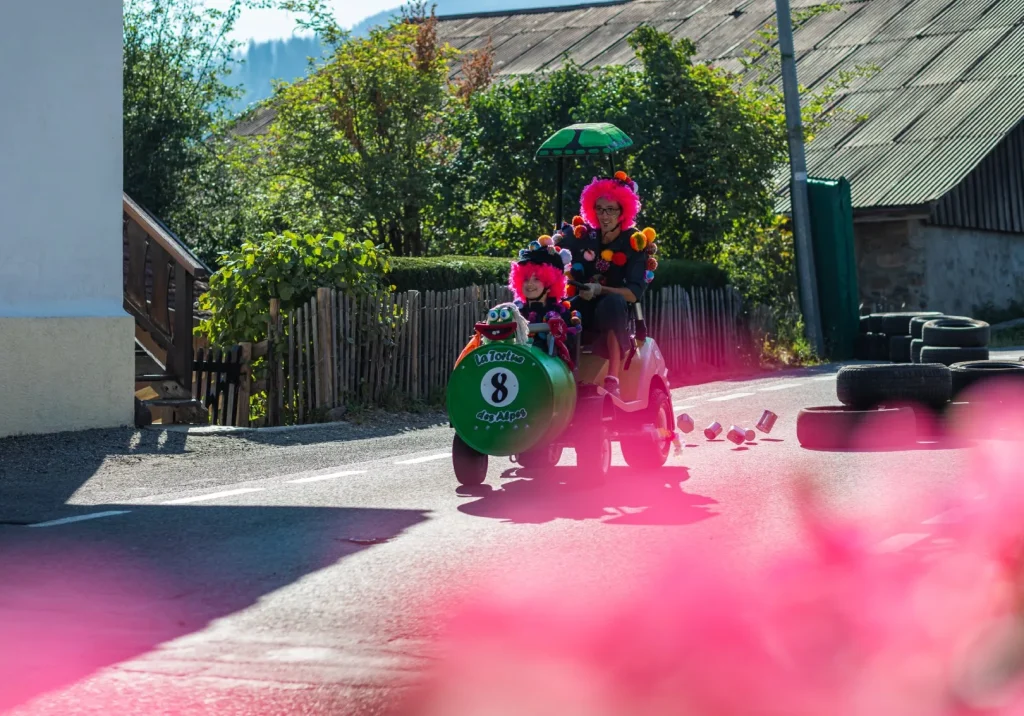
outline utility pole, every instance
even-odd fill
[[[809,205],[807,189],[807,174],[800,103],[789,0],[776,0],[779,43],[781,53],[784,100],[791,172],[791,203],[798,276],[803,314],[809,342],[819,356],[824,356],[824,339],[821,325],[809,212]]]

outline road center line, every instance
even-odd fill
[[[131,512],[128,510],[119,510],[115,511],[108,511],[86,514],[27,525],[29,527],[49,527],[102,518],[124,514]]]
[[[747,393],[736,393],[718,397],[714,398],[709,398],[707,402],[721,402],[748,397],[754,395],[754,393],[745,392]]]
[[[919,542],[932,536],[931,533],[901,533],[892,536],[882,541],[875,546],[875,551],[881,553],[898,552]]]
[[[963,511],[956,509],[951,509],[933,517],[923,521],[922,524],[953,524],[963,520]]]
[[[814,377],[809,380],[818,381],[831,381],[836,379],[836,374],[829,374],[829,375]]]
[[[446,453],[398,461],[393,464],[400,465],[406,465],[417,464],[451,457],[452,453]]]
[[[321,481],[354,475],[365,474],[366,470],[352,470],[346,471],[308,477],[286,481],[290,484],[300,484]]]
[[[767,387],[758,389],[759,392],[767,392],[776,391],[798,387],[799,387],[800,383],[784,383],[784,384]]]
[[[161,503],[159,504],[168,505],[187,504],[212,500],[227,497],[256,492],[264,490],[266,488],[240,488],[238,489],[230,490],[190,497],[177,499]]]

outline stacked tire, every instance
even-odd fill
[[[860,332],[855,345],[855,357],[862,360],[887,361],[895,363],[911,363],[912,321],[942,317],[941,312],[894,312],[892,313],[876,313],[860,317]]]
[[[952,397],[952,380],[950,367],[939,364],[871,364],[842,367],[837,376],[837,396],[841,405],[803,408],[797,416],[797,438],[804,447],[820,449],[843,449],[857,446],[878,449],[903,447],[917,442],[918,424],[915,406],[934,411],[942,410]]]
[[[913,319],[920,322],[912,326],[912,330],[919,330],[919,334],[913,337],[910,350],[912,359],[916,356],[916,363],[937,363],[949,366],[959,363],[974,361],[987,361],[989,357],[990,326],[986,322],[962,316],[943,316],[929,320]]]
[[[897,448],[912,445],[920,435],[936,436],[945,430],[934,417],[952,407],[959,408],[967,405],[957,400],[1016,403],[1018,393],[999,390],[995,396],[975,393],[960,394],[992,380],[1002,380],[1004,385],[1013,381],[1024,388],[1024,362],[979,360],[954,363],[950,366],[940,363],[848,365],[839,370],[836,382],[837,398],[841,405],[803,408],[797,416],[797,437],[802,446],[814,449],[875,448]],[[953,417],[947,413],[945,420],[947,424]]]

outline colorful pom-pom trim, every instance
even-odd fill
[[[528,247],[530,251],[535,251],[540,249],[541,248],[541,244],[537,241],[531,241]]]
[[[611,249],[604,249],[600,255],[602,260],[607,261],[611,261],[614,253]]]
[[[654,272],[650,270],[648,270],[645,274],[645,281],[648,283],[652,282],[654,278]]]
[[[624,266],[627,262],[627,257],[625,253],[621,252],[614,252],[612,259],[612,263],[620,267]]]
[[[600,259],[596,262],[595,267],[598,272],[604,272],[609,270],[611,265],[610,262],[604,259]]]
[[[657,244],[652,243],[647,246],[646,251],[649,255],[653,256],[657,253],[658,249]]]
[[[637,252],[641,252],[646,248],[648,241],[646,236],[640,232],[634,232],[630,238],[630,244],[633,250]]]
[[[655,241],[657,237],[656,231],[652,227],[647,227],[641,232],[645,237],[649,243]]]
[[[658,266],[658,260],[652,257],[648,257],[646,264],[646,269],[650,271],[655,271]]]
[[[574,229],[574,236],[578,239],[582,239],[586,234],[586,228],[581,225],[577,225]]]
[[[584,227],[584,220],[581,216],[577,215],[573,217],[572,222],[573,227]]]
[[[594,251],[590,249],[584,250],[583,256],[584,260],[588,262],[592,262],[597,257]]]
[[[538,239],[538,243],[542,246],[550,246],[553,244],[553,240],[551,236],[547,235],[543,235]]]
[[[577,292],[575,286],[571,285],[566,285],[566,296],[570,297],[574,297]]]

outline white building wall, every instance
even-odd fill
[[[130,424],[133,404],[133,320],[122,310],[121,167],[122,149],[121,90],[122,0],[32,0],[28,2],[0,2],[0,85],[5,91],[0,107],[0,436]]]

